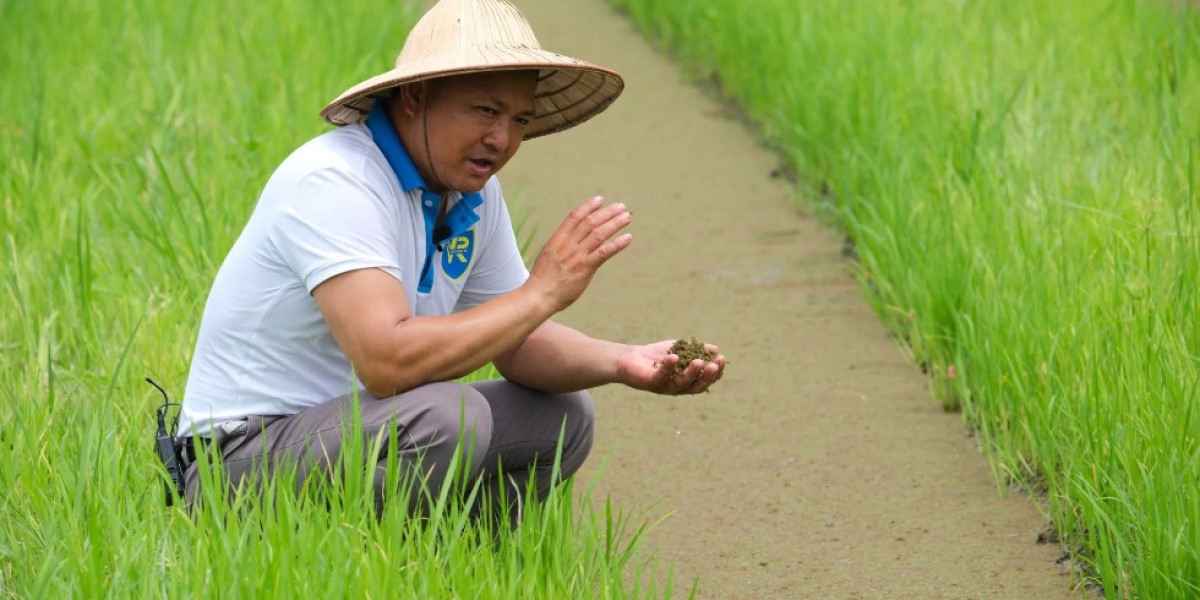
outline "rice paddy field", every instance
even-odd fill
[[[1152,0],[864,1],[611,0],[702,80],[718,82],[796,172],[804,199],[852,238],[864,289],[883,318],[930,376],[931,388],[947,409],[961,410],[988,450],[1000,489],[1013,483],[1042,499],[1086,586],[1110,598],[1178,599],[1200,597],[1200,325],[1197,295],[1200,255],[1200,13],[1184,4]],[[671,594],[669,574],[639,550],[646,519],[568,488],[533,510],[517,533],[493,535],[471,524],[462,505],[442,500],[430,520],[416,523],[396,509],[374,518],[360,480],[315,503],[282,495],[268,508],[251,502],[210,502],[198,513],[164,507],[151,441],[157,393],[142,381],[147,374],[180,397],[207,288],[275,163],[327,126],[311,114],[340,90],[389,66],[419,8],[382,0],[347,3],[122,0],[117,2],[0,2],[0,396],[0,597],[372,597],[387,589],[387,597],[626,598]]]
[[[363,482],[351,477],[335,493],[306,500],[284,494],[267,507],[247,498],[232,503],[216,497],[195,513],[163,506],[162,470],[152,450],[153,410],[162,400],[142,379],[149,375],[179,399],[208,286],[275,164],[301,143],[328,128],[315,114],[327,100],[359,80],[389,67],[420,7],[387,0],[335,3],[300,0],[266,3],[143,0],[26,2],[0,0],[0,232],[0,576],[0,597],[41,598],[340,598],[344,597],[631,598],[672,591],[637,547],[643,522],[584,490],[565,488],[538,507],[527,507],[525,525],[515,533],[492,533],[472,523],[464,504],[439,497],[428,521],[413,520],[397,508],[375,517]]]
[[[1200,214],[1200,12],[1187,4],[1147,0],[970,2],[958,0],[853,1],[613,0],[653,38],[742,109],[787,160],[818,209],[853,239],[862,281],[878,312],[930,376],[931,388],[948,409],[961,409],[987,447],[1000,486],[1015,483],[1043,498],[1086,587],[1111,598],[1183,599],[1200,597],[1200,379]]]

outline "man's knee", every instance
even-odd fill
[[[589,393],[584,390],[567,394],[562,394],[561,403],[565,411],[564,424],[563,455],[564,467],[573,466],[572,471],[583,463],[592,448],[595,428],[595,409],[593,401]],[[565,463],[574,463],[569,466]]]
[[[490,406],[482,395],[468,386],[451,382],[426,385],[396,397],[395,401],[402,403],[418,402],[421,407],[416,418],[397,423],[401,431],[415,448],[424,455],[426,461],[447,462],[461,449],[463,459],[471,461],[471,470],[478,469],[478,463],[489,446],[493,429],[493,422]]]
[[[564,395],[564,405],[567,409],[567,416],[568,422],[575,422],[577,426],[580,430],[585,430],[590,433],[594,430],[595,418],[595,408],[591,395],[586,391],[579,391]]]

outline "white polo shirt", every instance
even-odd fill
[[[248,415],[287,415],[361,388],[310,293],[316,286],[335,275],[362,268],[379,268],[402,282],[413,316],[442,315],[474,306],[518,288],[528,277],[497,178],[493,177],[479,194],[453,195],[447,219],[456,229],[438,250],[429,242],[433,227],[428,215],[435,196],[421,190],[424,185],[389,124],[385,132],[393,146],[387,157],[373,136],[380,122],[373,121],[374,127],[364,124],[342,127],[315,138],[291,154],[271,176],[248,223],[221,266],[206,303],[182,404],[180,435],[207,434],[215,423]],[[421,281],[428,250],[433,250],[427,276]]]

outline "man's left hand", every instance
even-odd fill
[[[668,340],[634,348],[618,359],[617,367],[620,381],[633,388],[668,395],[701,394],[722,377],[726,362],[725,358],[714,345],[706,344],[705,348],[717,355],[711,362],[695,358],[682,372],[676,373],[676,366],[680,360],[679,356],[668,352],[676,341]]]

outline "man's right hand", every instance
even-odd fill
[[[622,203],[604,205],[603,198],[597,196],[588,200],[571,212],[546,243],[536,259],[525,286],[547,297],[557,312],[563,310],[579,298],[589,285],[597,270],[608,260],[629,246],[633,237],[628,233],[613,237],[631,222],[631,214]]]

